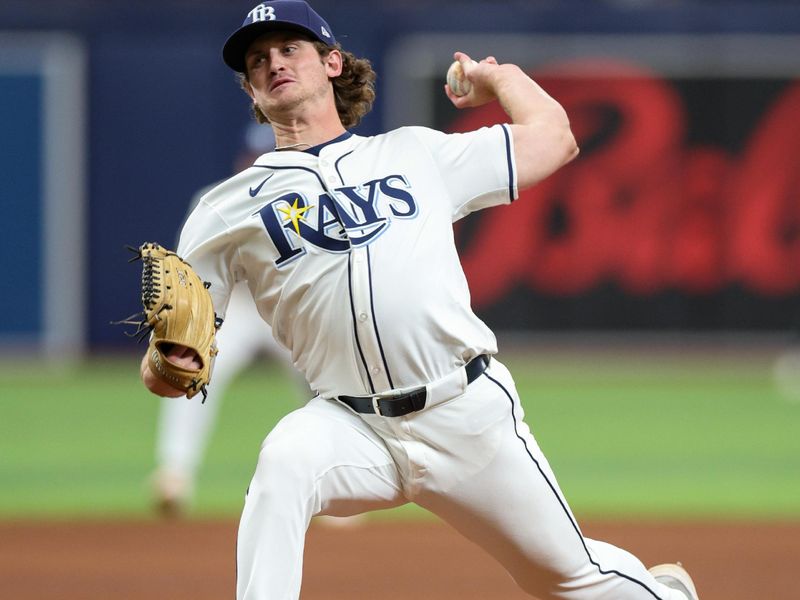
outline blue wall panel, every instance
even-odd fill
[[[0,312],[4,317],[0,322],[0,337],[10,335],[34,338],[42,328],[42,291],[40,287],[42,238],[41,226],[42,194],[42,81],[38,75],[18,75],[0,74],[0,212],[4,219],[0,241],[0,270],[4,283],[0,299]]]

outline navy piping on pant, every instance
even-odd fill
[[[530,451],[524,438],[517,433],[516,428],[516,419],[514,401],[511,395],[502,384],[484,371],[484,375],[498,386],[505,394],[511,403],[512,416],[514,424],[515,435],[522,443],[526,452],[537,468],[539,472],[555,496],[578,537],[590,563],[596,567],[602,575],[615,574],[640,586],[650,593],[657,600],[663,600],[652,590],[644,583],[630,576],[613,569],[609,570],[605,570],[594,560],[589,552],[584,539],[577,525],[570,514],[561,497],[552,483],[547,477],[541,466]]]

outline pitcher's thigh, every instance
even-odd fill
[[[283,418],[262,444],[256,471],[247,494],[266,494],[276,504],[303,502],[308,503],[311,515],[326,514],[342,516],[399,505],[405,503],[396,467],[383,441],[357,416],[344,407],[331,401],[315,398],[306,405]]]

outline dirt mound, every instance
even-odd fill
[[[103,522],[0,522],[0,597],[21,600],[207,600],[234,597],[236,522],[187,520],[172,522],[147,521]],[[434,522],[376,522],[351,528],[339,528],[315,524],[310,530],[306,549],[303,600],[371,599],[460,600],[527,599],[498,565],[482,551],[445,526]],[[584,525],[584,535],[625,547],[647,563],[681,560],[693,574],[703,600],[796,600],[799,592],[792,562],[800,553],[800,523],[655,523],[595,522]]]

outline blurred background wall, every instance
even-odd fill
[[[373,2],[316,0],[312,5],[326,17],[344,48],[371,59],[379,75],[377,104],[355,131],[363,136],[410,123],[457,131],[506,120],[495,104],[461,114],[449,107],[440,88],[454,49],[516,63],[526,69],[567,108],[582,149],[581,158],[511,206],[464,219],[457,232],[477,311],[497,329],[521,331],[687,331],[783,334],[795,326],[800,307],[800,3],[785,1],[438,1]],[[129,348],[131,343],[109,322],[137,311],[138,266],[125,270],[126,246],[153,240],[173,246],[190,197],[200,187],[228,175],[250,119],[248,101],[220,57],[221,45],[255,3],[238,1],[3,0],[0,4],[0,200],[5,221],[0,242],[0,267],[5,274],[0,309],[0,348],[17,352],[22,348],[54,354]]]

